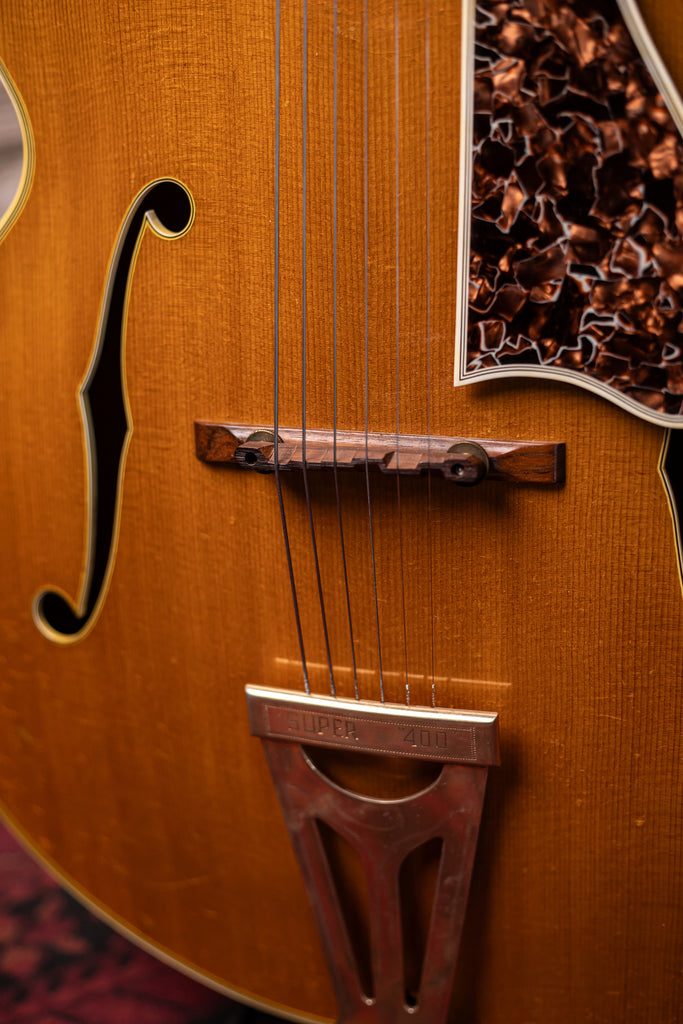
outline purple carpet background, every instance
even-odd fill
[[[276,1019],[236,1003],[195,982],[143,952],[92,915],[51,878],[0,823],[0,1024],[276,1024]]]

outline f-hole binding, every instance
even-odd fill
[[[93,626],[104,602],[114,565],[125,460],[132,433],[132,425],[125,384],[125,338],[127,305],[137,253],[147,225],[162,239],[178,238],[189,230],[194,220],[195,206],[188,189],[177,180],[166,178],[153,181],[140,192],[130,206],[117,237],[106,283],[94,350],[87,373],[79,391],[79,401],[85,434],[87,457],[88,517],[85,569],[79,599],[75,604],[61,589],[44,589],[34,598],[33,615],[36,626],[44,636],[57,643],[72,643],[82,638]]]

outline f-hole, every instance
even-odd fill
[[[35,597],[33,613],[36,626],[50,640],[61,643],[72,643],[84,636],[95,622],[105,598],[114,564],[125,459],[132,432],[125,380],[125,334],[127,306],[135,261],[146,225],[160,238],[178,238],[190,229],[194,216],[194,203],[186,187],[172,179],[159,179],[146,186],[131,204],[118,235],[107,279],[94,352],[85,378],[78,394],[85,434],[88,466],[88,529],[85,570],[79,600],[75,603],[63,592],[55,588],[43,590]]]

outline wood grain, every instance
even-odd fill
[[[55,5],[38,1],[30,13],[7,3],[0,30],[0,53],[24,99],[36,137],[36,179],[25,210],[0,250],[2,430],[6,448],[0,507],[0,794],[9,820],[82,892],[137,933],[242,996],[302,1017],[331,1020],[336,1010],[315,929],[259,742],[250,737],[243,688],[248,682],[301,690],[302,670],[274,480],[203,465],[193,455],[193,421],[267,423],[273,420],[275,36],[274,5],[198,0]],[[354,643],[349,631],[334,483],[311,475],[310,486],[335,684],[343,697],[354,695],[353,656],[361,697],[379,699],[380,671],[387,700],[437,704],[501,713],[502,767],[492,769],[451,1020],[481,1024],[639,1024],[677,1021],[681,1006],[683,795],[680,740],[683,609],[669,509],[657,468],[664,432],[567,385],[517,381],[452,388],[457,225],[460,3],[442,4],[400,0],[397,134],[394,5],[376,0],[368,24],[367,279],[368,406],[371,430],[465,436],[567,442],[567,482],[562,488],[507,488],[488,482],[466,493],[437,480],[370,481],[379,627],[376,621],[365,476],[339,480]],[[39,635],[30,617],[33,595],[49,583],[77,595],[84,561],[86,465],[76,393],[90,358],[109,259],[122,217],[138,190],[162,174],[181,179],[196,200],[196,222],[186,237],[167,243],[147,234],[139,252],[129,306],[125,365],[134,430],[126,471],[115,572],[99,622],[83,643],[60,648]],[[365,411],[363,4],[350,0],[339,9],[337,332],[337,407],[339,429],[363,430]],[[310,1],[308,13],[307,426],[329,430],[333,414],[333,5]],[[279,279],[280,417],[288,425],[302,424],[302,4],[282,4]],[[329,678],[304,491],[297,479],[281,481],[312,689],[328,693]],[[683,82],[683,13],[676,5],[642,4],[678,85]],[[430,53],[428,90],[423,67],[427,27]]]

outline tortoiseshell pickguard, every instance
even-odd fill
[[[469,308],[456,355],[456,384],[502,374],[556,376],[598,392],[643,417],[668,426],[683,426],[683,139],[678,96],[645,31],[637,44],[623,14],[636,11],[631,0],[476,0],[474,33],[474,98],[466,131],[471,131],[469,269],[462,265],[461,286],[469,287]]]

